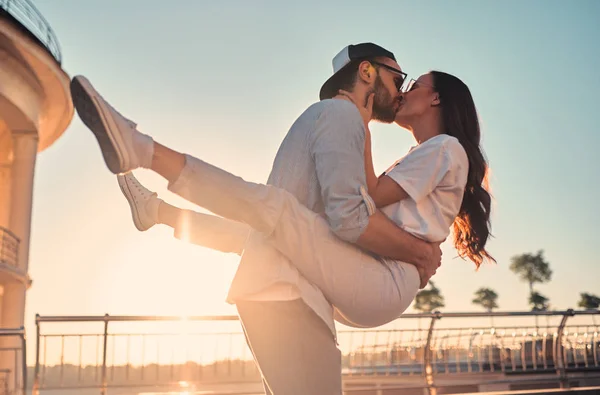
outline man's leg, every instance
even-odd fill
[[[253,356],[253,358],[255,362],[255,364],[257,364],[256,359],[256,355],[255,357],[254,352],[250,346],[250,342],[246,331],[243,324],[240,318],[240,323],[242,323],[242,327],[246,342]],[[264,377],[261,371],[261,380],[264,390],[265,395],[273,395],[273,394],[269,388]],[[259,371],[260,373],[260,369],[259,367]]]
[[[342,395],[341,372],[341,354],[327,325],[300,299],[293,301],[237,301],[237,307],[247,340],[266,384],[273,395]]]

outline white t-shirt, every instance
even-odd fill
[[[400,227],[415,236],[430,242],[441,242],[449,235],[451,226],[460,209],[467,180],[469,164],[465,150],[456,138],[448,135],[444,134],[433,137],[412,149],[385,173],[396,182],[405,190],[410,197],[384,207],[382,211]]]

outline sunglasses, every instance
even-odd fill
[[[403,87],[405,82],[407,78],[407,74],[398,69],[380,62],[375,61],[371,61],[369,62],[373,64],[381,67],[386,69],[394,74],[398,75],[397,76],[394,80],[395,85],[399,92],[403,92]]]
[[[414,79],[411,79],[405,86],[403,90],[403,92],[408,92],[421,86],[431,88],[433,91],[436,88],[432,85],[426,84],[418,81]]]

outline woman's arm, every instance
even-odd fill
[[[375,173],[373,163],[372,157],[371,134],[367,124],[365,124],[366,131],[365,146],[365,168],[367,184],[369,194],[378,208],[397,202],[408,197],[408,195],[404,189],[397,183],[389,177],[384,175],[378,178]]]
[[[373,164],[372,155],[371,134],[368,125],[372,117],[373,99],[375,94],[371,94],[367,98],[365,106],[356,105],[360,112],[364,123],[365,132],[364,166],[365,170],[367,186],[369,194],[378,208],[397,202],[409,196],[399,184],[389,177],[383,176],[378,178],[375,173]],[[348,93],[344,91],[340,91],[340,93],[350,97]]]

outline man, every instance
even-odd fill
[[[424,284],[441,259],[438,245],[433,247],[405,233],[380,212],[370,216],[359,187],[366,185],[364,162],[365,127],[354,103],[365,103],[368,92],[374,92],[373,119],[389,123],[393,121],[399,105],[399,92],[405,77],[391,52],[371,43],[347,46],[333,59],[334,75],[321,87],[320,102],[310,107],[296,120],[279,148],[268,182],[295,195],[302,204],[314,211],[325,215],[332,229],[339,237],[380,255],[392,257],[421,266],[425,273]],[[263,242],[261,234],[253,233],[248,240],[228,297],[229,301],[236,304],[248,343],[264,379],[266,393],[275,395],[300,394],[341,394],[341,354],[336,344],[333,309],[319,289],[310,283],[278,252]],[[348,96],[338,96],[339,89],[350,92]]]
[[[365,103],[367,96],[373,93],[373,119],[392,123],[399,105],[399,91],[406,76],[401,70],[392,53],[372,43],[347,46],[333,59],[334,73],[321,88],[320,101],[307,109],[291,127],[277,154],[268,183],[287,190],[308,208],[326,217],[332,230],[342,239],[357,245],[378,255],[411,263],[418,267],[423,287],[439,265],[441,252],[438,245],[430,245],[404,232],[374,207],[373,202],[365,192],[366,180],[364,165],[365,124],[355,103]],[[274,249],[262,241],[262,236],[254,232],[249,237],[228,297],[229,301],[236,304],[248,343],[264,379],[266,392],[274,395],[341,394],[341,356],[336,344],[333,308],[318,288],[311,284]],[[140,167],[149,168],[162,175],[173,185],[187,170],[184,155],[162,146],[137,130],[135,124],[114,110],[83,77],[75,77],[71,86],[75,106],[82,120],[96,135],[107,165],[112,172],[118,174]]]

